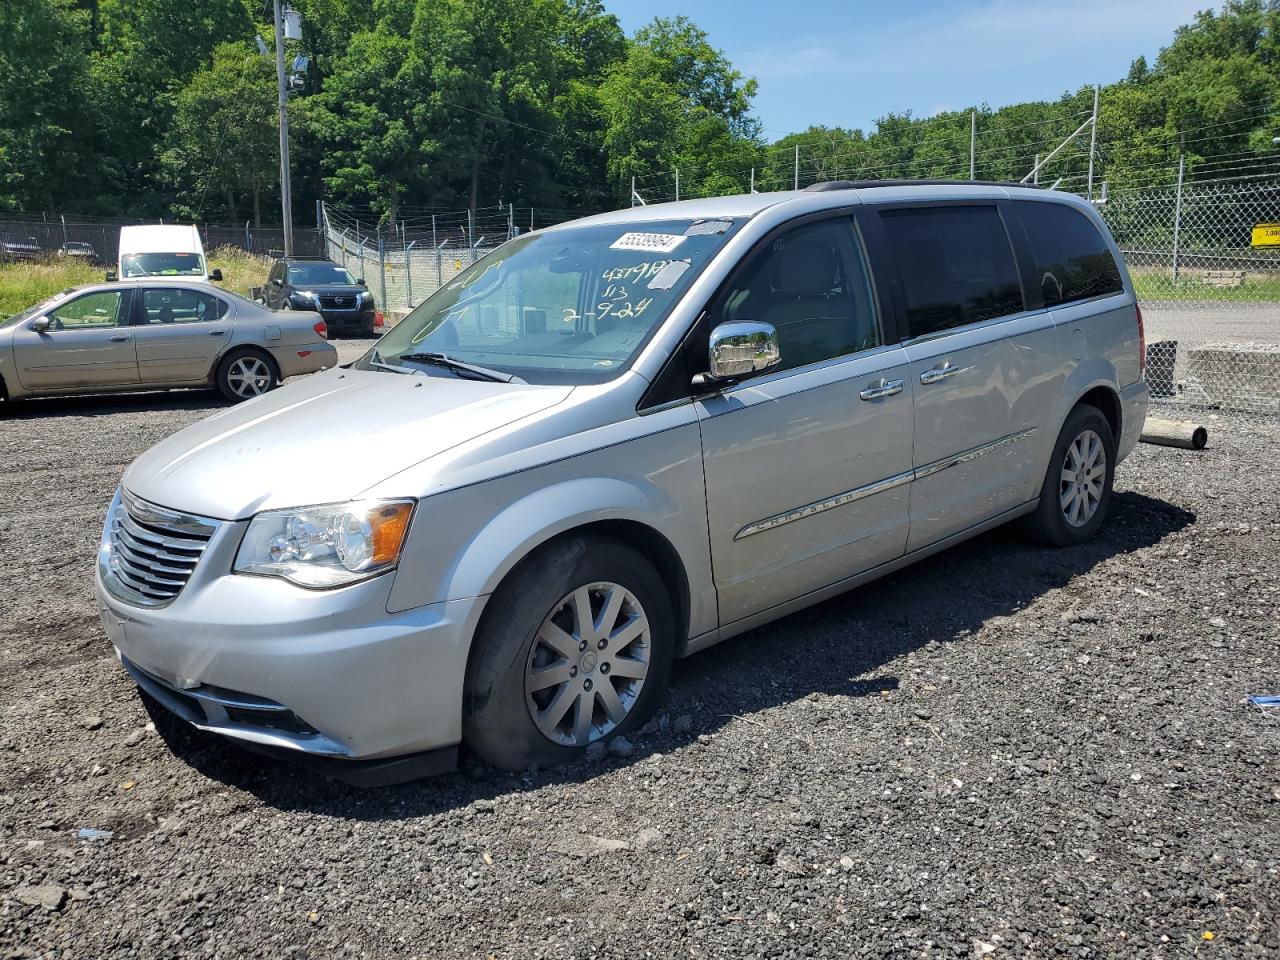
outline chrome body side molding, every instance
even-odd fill
[[[949,468],[978,458],[1000,448],[1026,438],[1037,430],[1034,426],[908,471],[891,476],[794,509],[759,520],[744,527],[735,534],[734,541],[833,509],[856,501],[936,474]]]

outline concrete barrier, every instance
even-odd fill
[[[1252,343],[1210,343],[1186,349],[1188,385],[1197,385],[1206,400],[1224,409],[1258,413],[1280,414],[1280,345]]]

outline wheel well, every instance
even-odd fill
[[[216,382],[217,375],[225,363],[235,356],[243,354],[254,354],[264,358],[274,372],[277,380],[281,380],[281,370],[276,360],[268,351],[252,345],[234,347],[218,358],[214,365],[210,380]]]
[[[678,553],[667,538],[652,528],[641,523],[627,520],[607,520],[590,523],[565,531],[538,547],[534,553],[567,538],[593,535],[607,537],[624,543],[636,549],[652,563],[667,587],[673,602],[676,623],[682,634],[677,640],[683,640],[687,635],[689,627],[690,599],[687,574]]]
[[[7,388],[2,374],[0,375],[0,401],[9,399],[8,398]]]
[[[1093,406],[1099,410],[1107,420],[1117,444],[1120,440],[1122,423],[1122,413],[1120,401],[1115,392],[1103,386],[1092,388],[1077,401],[1077,405],[1086,404]]]

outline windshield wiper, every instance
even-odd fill
[[[415,352],[401,355],[395,358],[401,361],[426,364],[444,367],[458,374],[469,374],[478,379],[503,383],[523,382],[514,376],[484,367],[463,362],[452,358],[441,352]]]

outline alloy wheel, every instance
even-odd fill
[[[651,647],[650,623],[637,597],[617,583],[599,582],[581,586],[558,602],[540,626],[529,654],[525,675],[526,704],[536,727],[551,741],[568,746],[584,746],[609,734],[625,720],[638,698],[649,672]]]
[[[1099,434],[1092,429],[1084,429],[1068,446],[1061,469],[1060,490],[1060,506],[1066,522],[1075,528],[1085,526],[1094,516],[1101,502],[1105,486],[1107,463],[1105,447]]]
[[[265,361],[259,357],[245,356],[235,360],[228,370],[227,379],[232,391],[241,398],[249,398],[261,395],[270,389],[272,379],[271,372]]]

